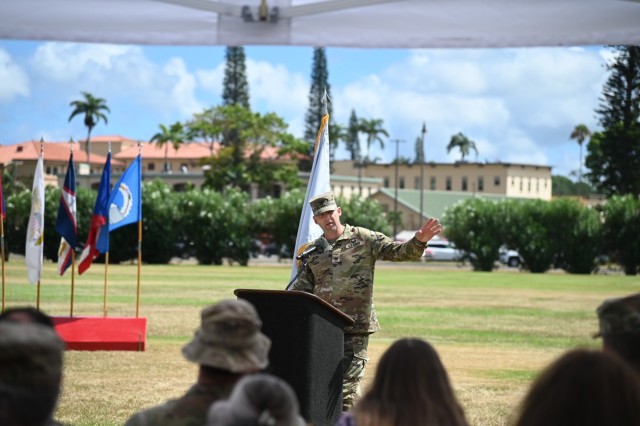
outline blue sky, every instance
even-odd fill
[[[567,174],[578,169],[579,147],[569,136],[575,125],[583,123],[593,130],[598,130],[595,110],[608,74],[604,65],[612,54],[606,47],[478,49],[373,49],[327,48],[334,120],[345,125],[353,108],[361,118],[381,118],[392,140],[400,139],[400,156],[414,158],[414,143],[425,121],[428,129],[425,146],[427,161],[447,162],[459,159],[459,151],[446,152],[446,147],[452,135],[461,132],[477,144],[479,161],[502,161],[553,166],[553,174]],[[86,137],[86,129],[79,118],[69,123],[70,101],[80,99],[82,90],[106,99],[111,110],[108,125],[100,122],[93,131],[94,135],[120,135],[146,141],[158,131],[158,126],[188,119],[196,112],[221,103],[225,47],[143,46],[20,41],[0,41],[0,144],[10,144],[35,139],[62,141]],[[313,49],[309,47],[250,47],[245,48],[252,109],[262,112],[275,112],[288,122],[290,133],[302,137],[308,100]],[[369,156],[390,162],[395,157],[395,144],[387,140],[384,149],[374,145]],[[335,158],[344,160],[348,154],[341,148]]]

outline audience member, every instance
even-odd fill
[[[435,426],[467,426],[464,411],[457,400],[449,380],[448,375],[435,349],[425,340],[414,338],[403,338],[393,343],[381,357],[371,387],[349,413],[344,413],[337,425],[344,426],[352,425],[363,426],[414,426],[418,425]]]
[[[546,368],[533,384],[523,402],[515,426],[640,426],[640,382],[634,374],[632,368],[615,355],[600,351],[594,351],[583,349],[575,349],[566,353]]]
[[[149,425],[161,426],[168,425],[202,425],[206,423],[208,409],[213,402],[228,398],[234,386],[244,375],[256,373],[268,366],[268,354],[271,344],[270,339],[260,332],[262,324],[254,307],[248,302],[240,299],[222,301],[215,305],[203,309],[201,313],[201,324],[190,343],[183,347],[182,352],[186,359],[199,365],[198,381],[182,397],[134,414],[127,422],[126,426]]]
[[[305,426],[305,422],[299,414],[299,408],[297,398],[292,388],[285,382],[277,377],[266,374],[259,374],[245,377],[239,381],[228,400],[215,402],[209,410],[208,421],[208,426]]]
[[[602,337],[603,341],[603,349],[617,354],[627,362],[640,374],[640,292],[626,297],[609,299],[604,301],[597,309],[597,313],[599,321],[599,332],[593,337]]]
[[[54,329],[54,323],[50,316],[39,310],[30,306],[25,306],[21,307],[6,308],[4,312],[0,313],[0,321],[6,320],[16,322],[25,322],[38,323]]]
[[[60,392],[63,370],[64,344],[52,328],[37,323],[17,322],[2,320],[0,324],[0,426],[45,426],[59,424],[52,419]]]

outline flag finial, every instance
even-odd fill
[[[71,137],[69,141],[70,146],[70,150],[72,154],[73,152],[75,142],[72,137]]]
[[[331,100],[328,94],[327,88],[325,87],[323,95],[321,99],[321,100],[323,107],[323,115],[327,115],[328,113],[328,104],[331,103]]]

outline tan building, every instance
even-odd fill
[[[67,142],[49,142],[29,141],[11,145],[0,146],[0,164],[3,170],[11,174],[16,181],[20,181],[28,187],[32,187],[36,164],[40,156],[41,149],[43,154],[43,163],[45,184],[59,187],[63,185],[70,154],[71,144]],[[77,148],[77,144],[74,144],[74,163],[76,170],[76,186],[86,186],[90,184],[93,178],[89,174],[89,166],[87,162],[87,153]],[[91,170],[99,170],[100,174],[107,157],[97,154],[93,154],[90,159],[91,163]],[[112,164],[112,170],[118,177],[126,168],[122,162],[115,160]]]
[[[431,162],[424,165],[398,164],[398,189],[408,189],[419,190],[422,175],[423,190],[432,191],[450,191],[463,193],[494,194],[510,197],[551,200],[552,194],[551,166],[545,166],[509,163],[435,163]],[[382,179],[384,188],[395,188],[396,164],[370,164],[360,170],[353,161],[334,161],[333,166],[335,174],[365,178],[375,178]]]
[[[190,186],[201,188],[205,180],[205,167],[201,164],[203,160],[218,152],[220,148],[220,143],[191,142],[183,144],[176,150],[171,145],[160,147],[154,144],[115,135],[116,136],[92,136],[90,143],[90,166],[87,162],[86,143],[83,139],[74,145],[74,162],[76,169],[76,183],[78,187],[90,187],[97,191],[108,152],[112,152],[112,184],[114,184],[127,167],[132,163],[140,152],[142,156],[142,177],[144,182],[160,179],[176,191],[181,191]],[[32,184],[35,167],[40,151],[40,142],[31,141],[10,145],[0,146],[0,165],[29,188]],[[70,142],[44,142],[44,162],[45,180],[48,185],[63,187],[69,156]],[[380,189],[383,183],[381,178],[358,178],[331,174],[332,189],[347,199],[360,193],[364,197],[369,197]],[[263,161],[287,162],[292,160],[278,157],[276,148],[268,147],[260,154]],[[252,187],[250,196],[254,199],[267,195],[259,192],[257,187]],[[279,194],[283,187],[274,181],[274,190],[270,195]],[[309,172],[300,172],[298,177],[306,183],[309,177]],[[165,172],[165,160],[168,166]]]

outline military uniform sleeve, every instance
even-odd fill
[[[381,233],[362,228],[357,229],[362,233],[364,237],[377,259],[392,261],[404,261],[417,260],[423,255],[426,244],[417,240],[415,236],[411,239],[405,242],[401,242],[395,241]]]
[[[304,269],[294,284],[292,288],[294,290],[305,291],[303,292],[313,293],[314,283],[314,279],[313,275],[308,267],[304,267]]]

